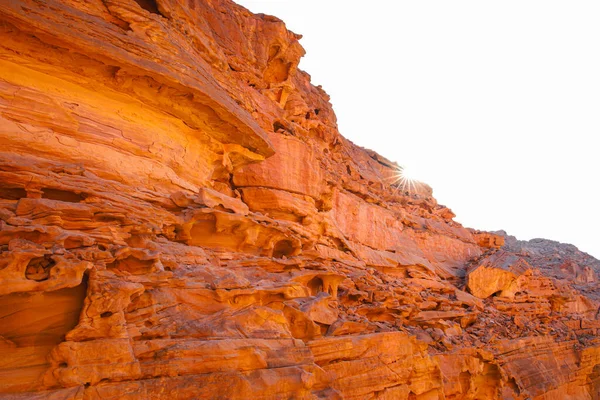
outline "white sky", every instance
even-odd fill
[[[600,124],[600,1],[512,0],[495,1],[399,0],[360,1],[348,0],[235,0],[254,12],[274,15],[285,21],[289,29],[304,36],[301,43],[307,52],[299,67],[311,74],[313,84],[322,86],[330,95],[341,133],[357,144],[374,150],[416,172],[418,178],[431,185],[439,202],[448,206],[457,214],[456,220],[466,226],[484,230],[503,229],[522,240],[541,237],[573,244],[600,259],[600,201],[598,141]]]

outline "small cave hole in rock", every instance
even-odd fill
[[[48,279],[50,270],[56,263],[51,257],[50,255],[47,255],[43,257],[38,257],[30,260],[26,268],[25,274],[27,279],[37,281],[43,281]]]
[[[107,223],[114,222],[124,222],[126,216],[113,214],[103,213],[98,213],[94,215],[96,222],[103,222]]]
[[[313,128],[310,128],[308,133],[310,138],[322,139],[323,137],[322,133],[317,129]]]
[[[521,393],[520,389],[514,377],[512,377],[507,380],[507,386],[511,388],[515,394],[520,395]]]
[[[273,257],[275,258],[279,258],[288,257],[292,255],[294,251],[294,247],[291,241],[289,240],[281,240],[275,244],[273,251]]]
[[[46,369],[49,365],[48,357],[53,348],[60,343],[65,341],[65,336],[78,324],[87,292],[88,282],[87,274],[84,274],[81,284],[74,287],[55,290],[24,293],[13,293],[0,296],[0,336],[14,343],[16,346],[3,347],[0,356],[1,361],[10,361],[9,371],[13,369],[20,372],[31,371],[34,365],[33,371],[39,371],[39,367]],[[39,372],[31,374],[27,373],[19,374],[18,382],[13,382],[21,387],[39,387]],[[58,365],[62,368],[68,367],[67,362]],[[0,378],[3,384],[7,385],[7,379]]]
[[[62,363],[59,363],[58,367],[61,368],[67,368],[68,366],[69,365],[65,362],[60,362]]]
[[[273,131],[277,133],[280,130],[286,131],[286,129],[284,125],[279,121],[275,121],[273,124]]]
[[[285,81],[288,79],[291,66],[291,62],[287,62],[280,58],[275,58],[269,62],[264,74],[264,80],[268,83],[280,83]]]
[[[464,394],[468,393],[469,390],[471,385],[471,376],[470,372],[466,371],[464,371],[459,374],[459,381],[461,388],[462,393]]]
[[[84,200],[88,196],[84,193],[77,193],[70,191],[48,188],[43,188],[42,191],[42,198],[52,200],[74,203],[78,203]]]
[[[219,245],[216,243],[220,243],[219,237],[217,233],[217,224],[215,215],[211,214],[207,214],[196,221],[190,231],[187,232],[178,226],[175,229],[176,240],[182,240],[193,239],[189,242],[194,244],[203,246],[208,245]]]
[[[130,24],[127,22],[120,19],[116,17],[114,17],[112,21],[112,23],[120,28],[125,31],[130,31],[132,30]]]
[[[151,13],[158,14],[160,15],[157,4],[155,0],[134,0],[140,7],[147,11]]]
[[[341,239],[337,238],[333,238],[333,240],[332,240],[338,250],[346,253],[350,253],[351,251],[347,246]]]
[[[154,260],[141,260],[136,258],[132,256],[126,258],[107,265],[107,268],[126,272],[133,275],[143,275],[149,273],[153,271]]]
[[[312,279],[308,281],[307,285],[311,292],[311,296],[316,296],[318,293],[323,292],[323,280],[319,277],[313,277]]]
[[[101,244],[99,244],[98,247],[99,250],[102,251],[106,251],[107,249],[107,247],[105,245]]]
[[[278,45],[272,45],[269,50],[269,60],[271,60],[278,54],[280,50],[280,46]]]
[[[114,313],[110,311],[106,311],[106,312],[101,313],[100,317],[103,318],[107,318],[112,316],[113,314]]]
[[[27,197],[27,193],[25,189],[23,188],[1,188],[0,186],[0,197],[1,199],[12,200],[19,200],[19,199]]]
[[[315,109],[314,111],[315,115],[318,115],[320,111],[320,109]]]
[[[69,237],[64,240],[64,244],[63,244],[65,249],[72,249],[84,247],[88,247],[84,245],[84,238],[82,237]]]

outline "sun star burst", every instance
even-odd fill
[[[394,195],[399,191],[403,193],[412,194],[417,192],[418,187],[421,182],[417,179],[415,177],[414,171],[406,166],[398,166],[395,174],[391,177],[392,181],[391,186],[395,186]]]

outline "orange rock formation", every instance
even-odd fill
[[[0,394],[3,399],[538,399],[600,399],[600,370],[598,262],[571,246],[545,241],[519,242],[505,235],[468,230],[452,220],[452,211],[436,203],[427,185],[407,192],[396,180],[397,166],[376,153],[357,147],[340,136],[327,94],[296,67],[304,52],[295,35],[278,18],[253,14],[228,0],[6,0],[0,2]]]

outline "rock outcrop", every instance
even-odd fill
[[[453,221],[454,213],[436,202],[426,184],[402,185],[397,164],[355,145],[340,136],[327,94],[296,66],[304,52],[295,35],[278,18],[253,14],[228,0],[8,0],[0,4],[0,398],[15,399],[337,399],[600,399],[599,262],[569,246],[544,241],[520,242],[502,233],[472,231]]]

